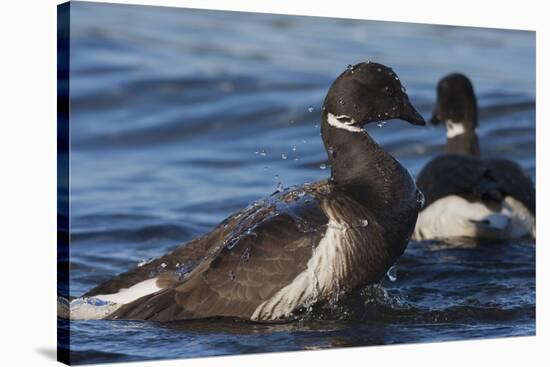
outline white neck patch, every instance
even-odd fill
[[[336,116],[330,113],[328,113],[327,120],[328,124],[333,127],[346,130],[350,132],[363,132],[362,128],[352,125],[356,122],[348,116],[346,115],[340,115]],[[348,122],[343,122],[339,120],[341,118],[346,118],[351,120]]]
[[[447,134],[447,138],[453,138],[464,133],[465,129],[463,123],[459,122],[452,122],[451,120],[447,120],[446,122]]]

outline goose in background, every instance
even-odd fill
[[[413,238],[419,240],[461,237],[471,238],[504,240],[529,236],[535,237],[535,187],[529,175],[515,162],[500,158],[480,158],[480,145],[476,130],[478,123],[478,112],[476,98],[472,84],[466,76],[454,72],[440,80],[437,87],[437,101],[431,124],[446,124],[447,138],[445,153],[434,158],[418,174],[416,182],[425,197],[425,205],[419,214]]]

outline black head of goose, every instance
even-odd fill
[[[476,130],[478,122],[478,117],[477,102],[472,83],[464,74],[454,73],[448,75],[439,81],[437,88],[437,98],[436,107],[430,122],[435,125],[439,123],[445,123],[447,131],[447,140],[445,152],[451,154],[457,154],[475,156],[479,156],[480,150]]]
[[[447,131],[446,154],[438,156],[430,161],[421,171],[417,177],[417,184],[425,196],[425,206],[419,215],[413,239],[425,239],[461,237],[484,239],[507,239],[528,236],[535,236],[535,190],[533,182],[528,175],[518,164],[506,159],[493,158],[481,159],[477,132],[478,118],[477,103],[472,84],[466,76],[454,72],[440,80],[437,87],[437,102],[431,122],[435,124],[445,122]]]
[[[420,206],[419,193],[408,172],[389,154],[376,144],[362,128],[367,123],[396,118],[404,119],[414,124],[424,124],[422,117],[414,110],[396,74],[389,68],[377,63],[361,63],[345,71],[333,83],[324,102],[322,114],[322,135],[332,168],[331,178],[312,184],[280,190],[232,215],[207,234],[182,245],[165,255],[147,264],[130,270],[96,287],[84,295],[108,302],[118,308],[106,318],[168,321],[214,317],[233,317],[259,321],[286,320],[311,306],[333,301],[362,286],[379,281],[403,252],[412,233]]]

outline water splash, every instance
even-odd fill
[[[74,320],[98,320],[106,317],[118,309],[121,305],[110,302],[101,300],[97,298],[78,298],[69,302],[68,300],[62,297],[58,297],[57,304],[57,311],[60,318]]]
[[[395,266],[392,266],[388,271],[386,275],[387,275],[388,279],[392,282],[398,281],[397,280],[397,271]]]
[[[312,113],[314,110],[313,106],[309,105],[307,109],[308,109],[308,112]]]
[[[319,166],[321,170],[326,170],[327,166],[325,163],[321,163],[323,164],[319,164],[321,165]]]
[[[184,265],[176,264],[176,268],[174,272],[175,275],[177,276],[178,280],[182,280],[201,262],[199,261],[192,261],[182,264]]]
[[[155,259],[151,258],[146,258],[148,259],[144,259],[140,261],[137,265],[137,267],[141,267],[150,263]]]

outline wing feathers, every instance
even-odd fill
[[[210,235],[202,239],[210,244],[193,244],[199,250],[210,249],[210,255],[204,256],[202,262],[184,280],[179,280],[172,271],[163,272],[156,283],[165,289],[153,295],[143,297],[118,309],[111,317],[162,321],[223,316],[250,318],[256,308],[262,303],[288,284],[305,269],[313,250],[312,244],[318,243],[326,228],[327,218],[316,200],[310,196],[303,199],[304,195],[296,195],[294,201],[288,200],[279,208],[265,202],[262,207],[247,208],[240,216],[238,221],[226,221],[226,228],[222,235]],[[301,221],[306,211],[313,220],[305,226]],[[306,198],[308,203],[303,205]]]

